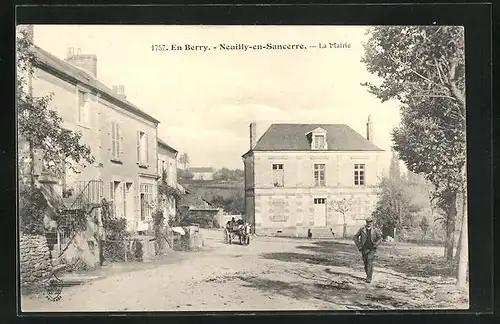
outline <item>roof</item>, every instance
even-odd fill
[[[128,111],[155,123],[160,123],[157,119],[146,113],[136,106],[127,100],[118,96],[108,87],[96,79],[86,72],[75,66],[59,58],[37,46],[33,46],[36,59],[35,64],[40,68],[45,70],[50,73],[57,72],[74,81],[84,84],[104,96],[107,100]]]
[[[272,124],[260,138],[253,149],[246,153],[253,151],[312,151],[310,143],[306,134],[318,128],[324,129],[327,133],[327,151],[384,151],[376,146],[347,125],[343,124]]]
[[[162,139],[158,138],[157,137],[158,144],[166,149],[171,151],[175,153],[179,153],[178,152],[177,150],[173,148],[164,141]]]
[[[187,190],[186,192],[187,193],[182,195],[180,201],[179,205],[182,206],[189,206],[190,208],[201,209],[209,209],[213,208],[212,204],[205,200],[199,196]]]
[[[194,172],[197,173],[209,173],[214,172],[214,169],[211,167],[191,167],[187,170],[192,173]]]

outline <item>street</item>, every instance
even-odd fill
[[[402,309],[468,309],[468,292],[457,290],[451,269],[442,259],[442,247],[423,247],[402,243],[382,243],[375,261],[374,281],[368,284],[363,281],[365,275],[361,258],[353,243],[346,240],[315,240],[261,237],[253,237],[249,246],[223,244],[222,232],[211,230],[203,230],[205,246],[202,252],[186,252],[179,260],[170,262],[159,262],[144,268],[110,274],[82,285],[63,288],[60,301],[49,301],[42,295],[22,296],[21,301],[22,311],[78,312],[91,311],[235,311],[322,310],[379,310]]]

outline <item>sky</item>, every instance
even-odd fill
[[[191,166],[243,168],[241,155],[249,150],[249,123],[257,122],[257,136],[261,136],[270,124],[279,122],[347,124],[365,137],[367,116],[372,115],[375,144],[386,151],[384,159],[386,169],[390,162],[390,132],[400,121],[398,103],[393,101],[383,103],[360,84],[365,81],[378,82],[376,78],[368,73],[360,60],[364,52],[363,43],[367,38],[365,27],[347,26],[224,26],[57,25],[35,25],[34,40],[36,44],[61,59],[65,58],[68,47],[80,48],[82,54],[97,54],[97,78],[106,85],[123,85],[128,100],[160,121],[158,135],[181,153],[188,153]],[[297,44],[314,45],[331,43],[349,43],[351,48],[310,48],[303,50],[226,51],[212,49],[222,44]],[[180,45],[184,50],[152,51],[152,45],[164,45],[171,50],[172,44]],[[209,51],[186,51],[185,44],[211,46]]]

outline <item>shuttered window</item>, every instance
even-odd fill
[[[149,162],[148,157],[149,154],[148,149],[148,137],[146,133],[142,131],[138,131],[137,134],[137,161],[141,163],[146,164]]]
[[[115,122],[112,122],[111,126],[111,139],[112,143],[111,154],[112,158],[116,158],[117,159],[121,157],[122,153],[122,134],[120,126]]]

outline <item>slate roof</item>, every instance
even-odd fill
[[[33,46],[34,54],[36,58],[35,64],[40,68],[50,73],[56,72],[61,74],[75,82],[83,84],[91,88],[95,91],[99,93],[107,100],[126,110],[155,123],[160,123],[157,119],[146,113],[136,106],[127,100],[119,97],[108,87],[96,79],[86,72],[75,66],[59,58],[37,46]]]
[[[179,205],[182,206],[189,206],[190,208],[199,209],[215,209],[212,204],[197,195],[193,193],[186,189],[186,193],[182,195],[180,201]]]
[[[177,150],[173,148],[164,141],[162,139],[158,138],[157,137],[157,141],[159,145],[175,153],[179,153],[178,152]]]
[[[189,172],[194,173],[207,173],[214,172],[214,169],[211,167],[190,167],[188,170]]]
[[[308,133],[319,127],[327,131],[327,151],[383,151],[364,137],[347,125],[343,124],[272,124],[260,138],[252,151],[311,151],[311,145],[306,135]]]

